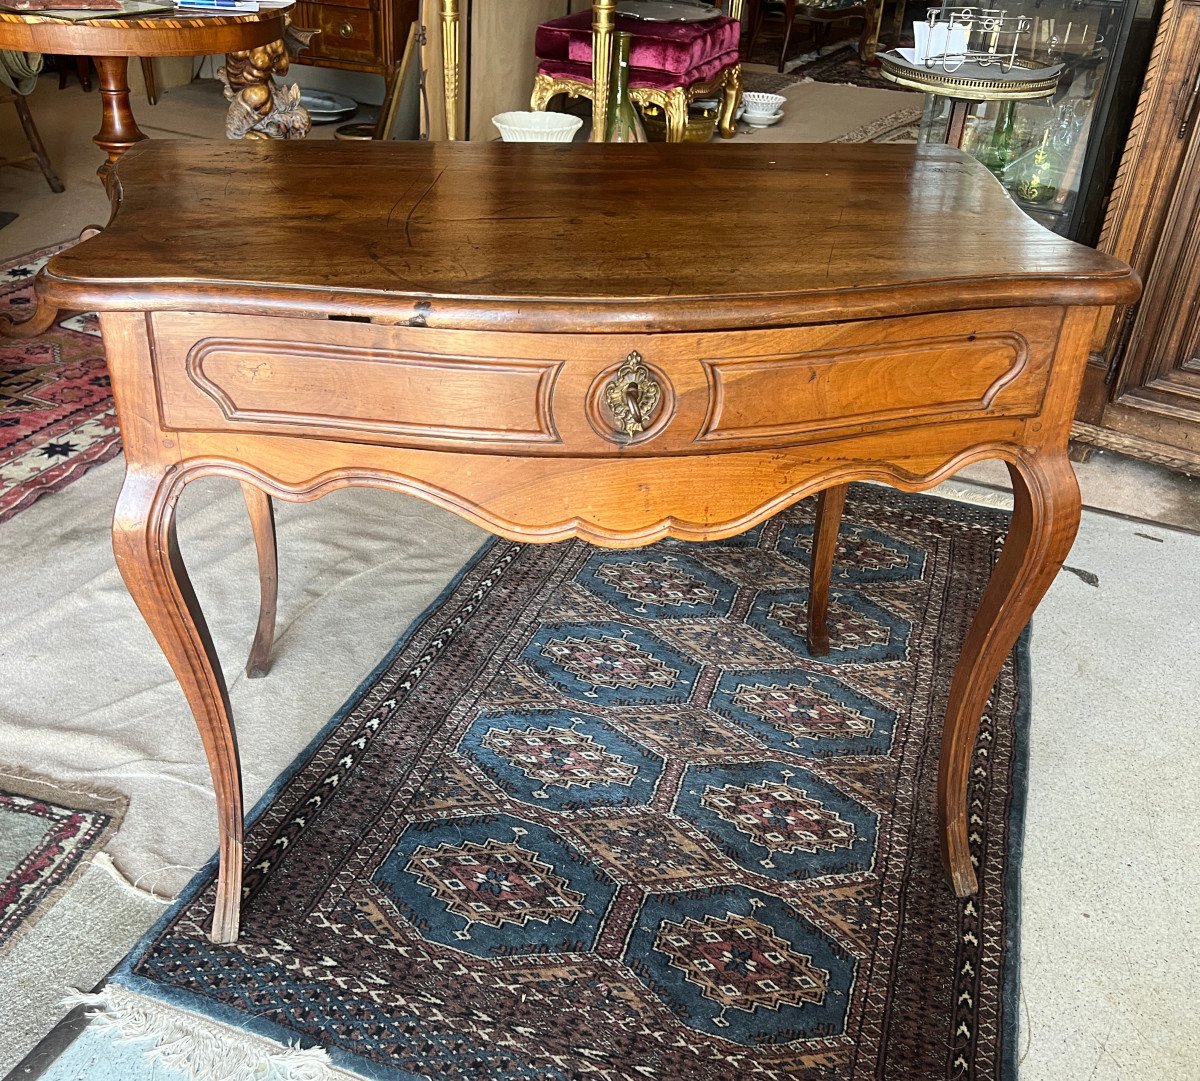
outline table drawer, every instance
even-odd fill
[[[307,52],[316,57],[365,63],[377,60],[380,55],[376,14],[364,5],[349,0],[336,6],[321,4],[299,4],[293,21],[300,26],[319,29],[320,33],[313,38]]]
[[[152,318],[155,371],[165,426],[183,430],[240,430],[491,453],[585,456],[688,454],[782,447],[960,418],[1035,416],[1041,408],[1062,314],[1060,309],[1027,309],[902,318],[791,329],[693,334],[563,335],[457,331],[326,320],[156,313]],[[630,403],[642,423],[622,430]]]

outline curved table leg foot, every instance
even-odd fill
[[[260,610],[255,636],[245,671],[248,678],[261,678],[269,672],[277,609],[278,577],[276,530],[271,497],[251,483],[243,481],[241,485],[256,545],[260,582]]]
[[[225,683],[209,633],[178,549],[175,528],[175,504],[178,497],[169,473],[141,472],[131,466],[124,481],[113,522],[113,546],[119,571],[178,679],[197,722],[212,777],[217,803],[220,866],[211,938],[217,943],[237,941],[243,867],[243,801],[239,758]]]
[[[45,304],[39,297],[35,313],[23,321],[15,322],[6,315],[0,315],[0,336],[22,339],[35,337],[50,329],[59,313],[59,308]]]
[[[938,807],[945,865],[956,894],[963,898],[977,892],[977,881],[969,849],[968,781],[981,715],[1001,667],[1060,568],[1074,541],[1082,512],[1078,483],[1065,453],[1025,458],[1009,466],[1016,503],[1006,542],[966,638],[950,688],[943,735],[938,780]]]
[[[825,656],[831,651],[828,629],[828,604],[837,539],[849,485],[841,484],[819,492],[810,563],[810,582],[807,621],[807,645],[812,656]]]

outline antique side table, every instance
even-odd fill
[[[241,481],[254,514],[266,589],[251,670],[264,669],[272,620],[273,536],[268,495],[305,502],[344,485],[367,484],[419,495],[507,537],[537,542],[578,536],[606,546],[635,546],[668,536],[696,540],[735,535],[812,492],[841,493],[850,479],[877,479],[909,491],[929,488],[979,458],[1007,461],[1017,499],[1010,533],[962,650],[949,694],[937,792],[947,868],[959,896],[976,889],[966,829],[968,772],[980,715],[1001,665],[1065,557],[1079,525],[1080,495],[1065,449],[1097,309],[1134,300],[1139,283],[1125,264],[1057,237],[1023,216],[981,164],[950,147],[886,145],[637,146],[500,144],[152,144],[121,159],[118,213],[105,231],[54,257],[37,283],[44,302],[60,308],[99,309],[128,466],[114,521],[114,546],[121,573],[180,681],[200,729],[216,789],[221,853],[213,938],[232,942],[239,930],[243,811],[238,753],[224,679],[175,542],[175,504],[189,481],[216,474]],[[255,206],[253,229],[231,210]]]

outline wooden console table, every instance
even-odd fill
[[[979,458],[1006,460],[1017,497],[1011,532],[968,635],[949,694],[937,795],[948,870],[960,896],[975,890],[965,807],[969,767],[980,715],[1001,665],[1070,548],[1080,517],[1080,495],[1065,449],[1097,309],[1135,299],[1138,280],[1123,263],[1057,237],[1025,217],[981,165],[950,147],[889,145],[541,146],[530,144],[157,144],[136,148],[119,164],[124,203],[105,231],[54,257],[37,284],[44,301],[59,308],[99,309],[128,466],[113,525],[119,569],[178,677],[198,723],[217,791],[221,862],[213,938],[236,939],[240,904],[243,809],[237,748],[224,679],[175,543],[175,504],[188,482],[215,473],[243,482],[259,539],[265,605],[250,668],[264,670],[273,619],[274,536],[268,495],[306,502],[344,485],[367,484],[419,495],[510,538],[545,542],[575,536],[608,546],[636,546],[667,536],[698,540],[737,534],[804,496],[827,489],[817,545],[830,559],[839,496],[854,478],[925,490]],[[254,227],[220,212],[235,177],[239,204],[256,207]],[[817,220],[811,207],[842,208]]]

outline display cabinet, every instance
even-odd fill
[[[1030,66],[1061,65],[1056,88],[1049,96],[1028,100],[993,100],[974,103],[965,118],[960,145],[990,167],[1024,211],[1057,233],[1093,245],[1098,238],[1117,157],[1128,128],[1152,39],[1153,0],[1025,0],[1004,11],[1007,19],[1020,18],[1024,29],[1016,39],[1016,61]],[[928,94],[919,139],[923,142],[946,142],[954,102],[950,96]]]

